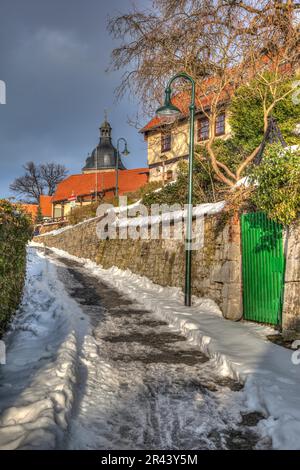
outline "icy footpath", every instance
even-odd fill
[[[228,375],[245,383],[246,399],[248,408],[264,413],[267,418],[260,423],[262,433],[272,438],[273,448],[278,449],[300,449],[300,367],[293,364],[291,358],[293,352],[271,343],[266,338],[266,333],[275,332],[269,328],[254,324],[246,323],[236,323],[225,320],[216,304],[208,299],[194,299],[193,307],[189,308],[183,306],[183,295],[178,288],[166,288],[156,285],[147,278],[136,275],[129,271],[123,271],[115,267],[105,270],[88,260],[76,258],[61,250],[53,249],[54,253],[82,262],[95,275],[118,289],[168,321],[173,326],[180,329],[189,339],[199,345],[202,351],[213,359],[221,374]]]
[[[72,407],[73,397],[73,389],[76,377],[77,354],[81,333],[83,334],[87,320],[82,321],[82,313],[76,303],[66,293],[63,286],[58,279],[55,266],[44,259],[34,250],[29,248],[28,253],[27,276],[23,301],[7,335],[3,338],[7,347],[6,365],[0,367],[0,449],[41,449],[54,448],[67,426],[67,419]]]

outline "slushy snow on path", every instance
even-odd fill
[[[87,320],[81,320],[81,312],[76,303],[66,294],[62,283],[58,280],[55,266],[36,254],[36,250],[28,249],[27,276],[22,305],[13,321],[9,331],[3,339],[7,348],[6,365],[0,366],[0,449],[33,448],[53,449],[67,428],[68,416],[72,408],[73,398],[73,390],[76,379],[76,367],[79,344],[87,326]]]
[[[183,304],[183,295],[178,288],[166,288],[156,285],[148,279],[134,274],[128,270],[123,271],[115,267],[105,270],[89,260],[76,258],[61,250],[53,249],[55,253],[68,258],[78,260],[88,268],[90,272],[127,295],[133,299],[137,299],[143,306],[169,322],[169,324],[181,331],[213,360],[221,374],[227,374],[245,384],[247,406],[251,409],[260,411],[269,418],[261,422],[262,432],[272,438],[272,444],[275,449],[300,449],[300,365],[295,365],[292,361],[292,351],[269,342],[266,338],[266,334],[275,333],[272,329],[258,324],[228,321],[223,318],[219,309],[214,302],[208,299],[194,299],[194,304],[192,308],[186,308]]]
[[[90,261],[73,257],[59,250],[49,250],[45,253],[37,246],[28,248],[27,280],[22,304],[4,340],[7,346],[7,364],[0,367],[0,449],[141,449],[145,448],[178,449],[214,449],[255,448],[300,449],[300,368],[291,362],[291,352],[268,342],[265,336],[268,329],[258,325],[225,321],[215,303],[208,299],[194,299],[193,308],[183,307],[183,294],[176,288],[163,288],[140,276],[114,268],[104,270]],[[236,378],[245,384],[244,389],[237,383]]]

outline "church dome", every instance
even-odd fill
[[[91,154],[87,159],[84,167],[82,170],[83,172],[100,171],[112,169],[116,169],[117,153],[117,149],[113,146],[112,141],[111,135],[112,127],[106,119],[105,120],[100,127],[100,139],[99,143],[96,148],[94,148]],[[126,169],[119,157],[118,167],[121,171]]]

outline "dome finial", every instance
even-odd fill
[[[104,113],[104,122],[101,124],[100,129],[100,138],[103,139],[101,138],[111,139],[111,127],[108,121],[107,120],[107,111],[105,108]]]

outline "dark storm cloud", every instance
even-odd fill
[[[144,166],[146,162],[146,149],[141,136],[127,124],[127,116],[135,114],[137,105],[125,99],[119,103],[114,103],[114,90],[120,79],[120,74],[107,74],[105,70],[109,63],[111,51],[114,45],[106,30],[107,16],[127,9],[130,3],[126,0],[99,1],[95,0],[0,0],[1,25],[0,30],[0,80],[6,81],[7,91],[7,105],[0,105],[0,145],[1,183],[0,198],[9,195],[8,188],[10,182],[22,172],[21,166],[28,160],[41,161],[57,161],[65,164],[71,173],[80,172],[88,152],[92,150],[98,139],[98,128],[103,118],[103,110],[107,108],[110,121],[113,127],[113,137],[123,136],[127,137],[131,148],[131,153],[127,160],[128,167]]]

